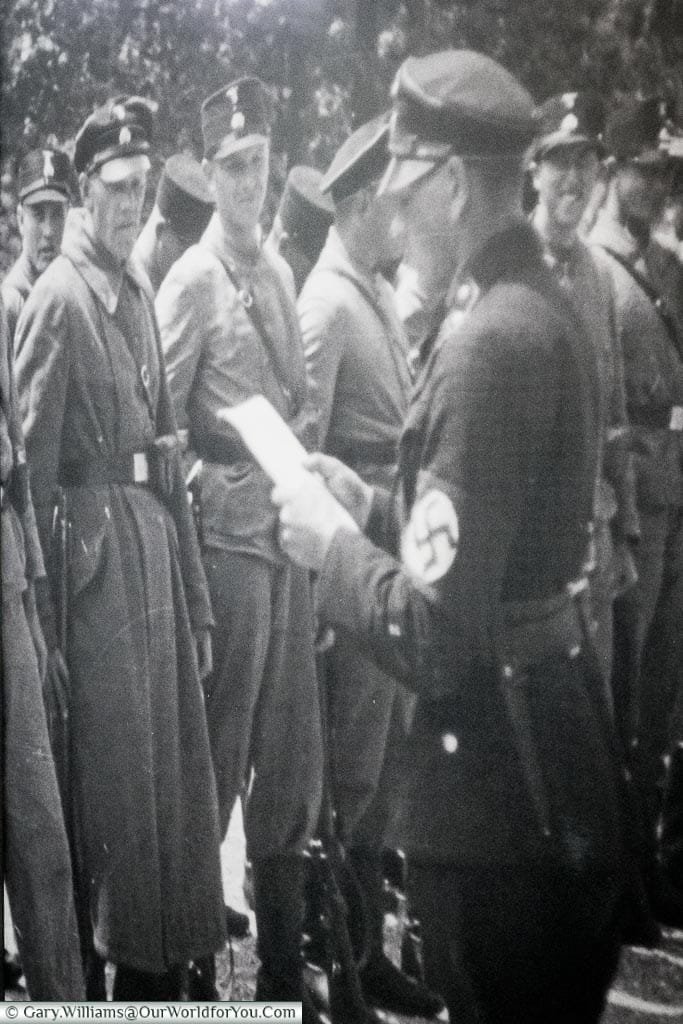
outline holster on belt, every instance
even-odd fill
[[[498,638],[499,675],[503,700],[507,713],[527,790],[541,834],[549,838],[552,833],[552,823],[544,776],[538,756],[530,709],[528,689],[533,683],[528,670],[552,658],[572,658],[578,656],[583,646],[583,634],[574,597],[568,591],[547,599],[505,603],[501,610]]]

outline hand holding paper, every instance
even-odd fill
[[[358,532],[356,522],[323,484],[324,468],[319,456],[309,456],[283,419],[263,395],[255,395],[238,405],[223,409],[218,416],[235,428],[253,456],[275,485],[272,495],[273,503],[280,506],[280,547],[293,561],[310,569],[321,569],[334,534],[341,527]],[[309,461],[316,475],[305,467]]]

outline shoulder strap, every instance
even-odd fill
[[[683,339],[679,338],[679,334],[674,316],[669,309],[666,299],[655,287],[650,280],[641,273],[621,254],[603,244],[602,248],[624,268],[649,299],[667,331],[671,341],[679,357],[683,359]]]
[[[267,331],[258,307],[250,290],[239,281],[232,266],[217,253],[213,253],[219,261],[236,292],[238,298],[258,335],[262,340],[275,371],[277,379],[281,388],[286,386],[285,383],[288,379],[288,370]],[[298,413],[303,403],[303,396],[291,394],[294,404],[294,414]]]

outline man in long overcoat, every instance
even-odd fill
[[[117,964],[114,996],[121,999],[165,999],[178,997],[180,965],[219,949],[224,937],[217,809],[200,678],[210,665],[210,604],[175,443],[175,426],[147,277],[128,260],[139,228],[147,176],[151,113],[142,99],[112,100],[89,117],[77,137],[75,159],[85,207],[73,221],[60,256],[38,281],[22,312],[16,333],[17,373],[29,462],[33,467],[38,524],[52,577],[52,593],[42,590],[41,618],[49,647],[62,646],[70,676],[71,807],[78,895],[94,937],[96,954]]]
[[[0,299],[0,509],[2,553],[2,681],[3,845],[3,877],[7,888],[20,958],[30,997],[37,1000],[77,1000],[85,997],[72,884],[71,862],[43,702],[42,681],[46,670],[47,654],[38,619],[35,600],[35,581],[45,573],[32,502],[13,369],[12,351],[4,307]]]

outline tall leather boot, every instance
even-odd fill
[[[141,971],[123,964],[117,964],[116,969],[113,990],[113,1001],[135,1002],[139,1001],[148,1002],[174,1001],[179,1000],[182,980],[182,969],[178,967],[173,967],[163,974],[159,974]]]
[[[362,990],[368,1005],[399,1014],[429,1018],[436,1017],[444,1011],[445,1005],[441,997],[416,980],[402,973],[384,953],[383,932],[383,874],[381,851],[365,846],[354,846],[347,852],[362,891],[366,907],[368,954],[360,973]]]
[[[303,962],[301,954],[301,943],[304,912],[304,868],[302,856],[284,855],[253,859],[253,883],[254,903],[257,931],[257,950],[260,961],[255,998],[258,1001],[283,1000],[302,1001],[302,1024],[322,1024],[303,980]]]

